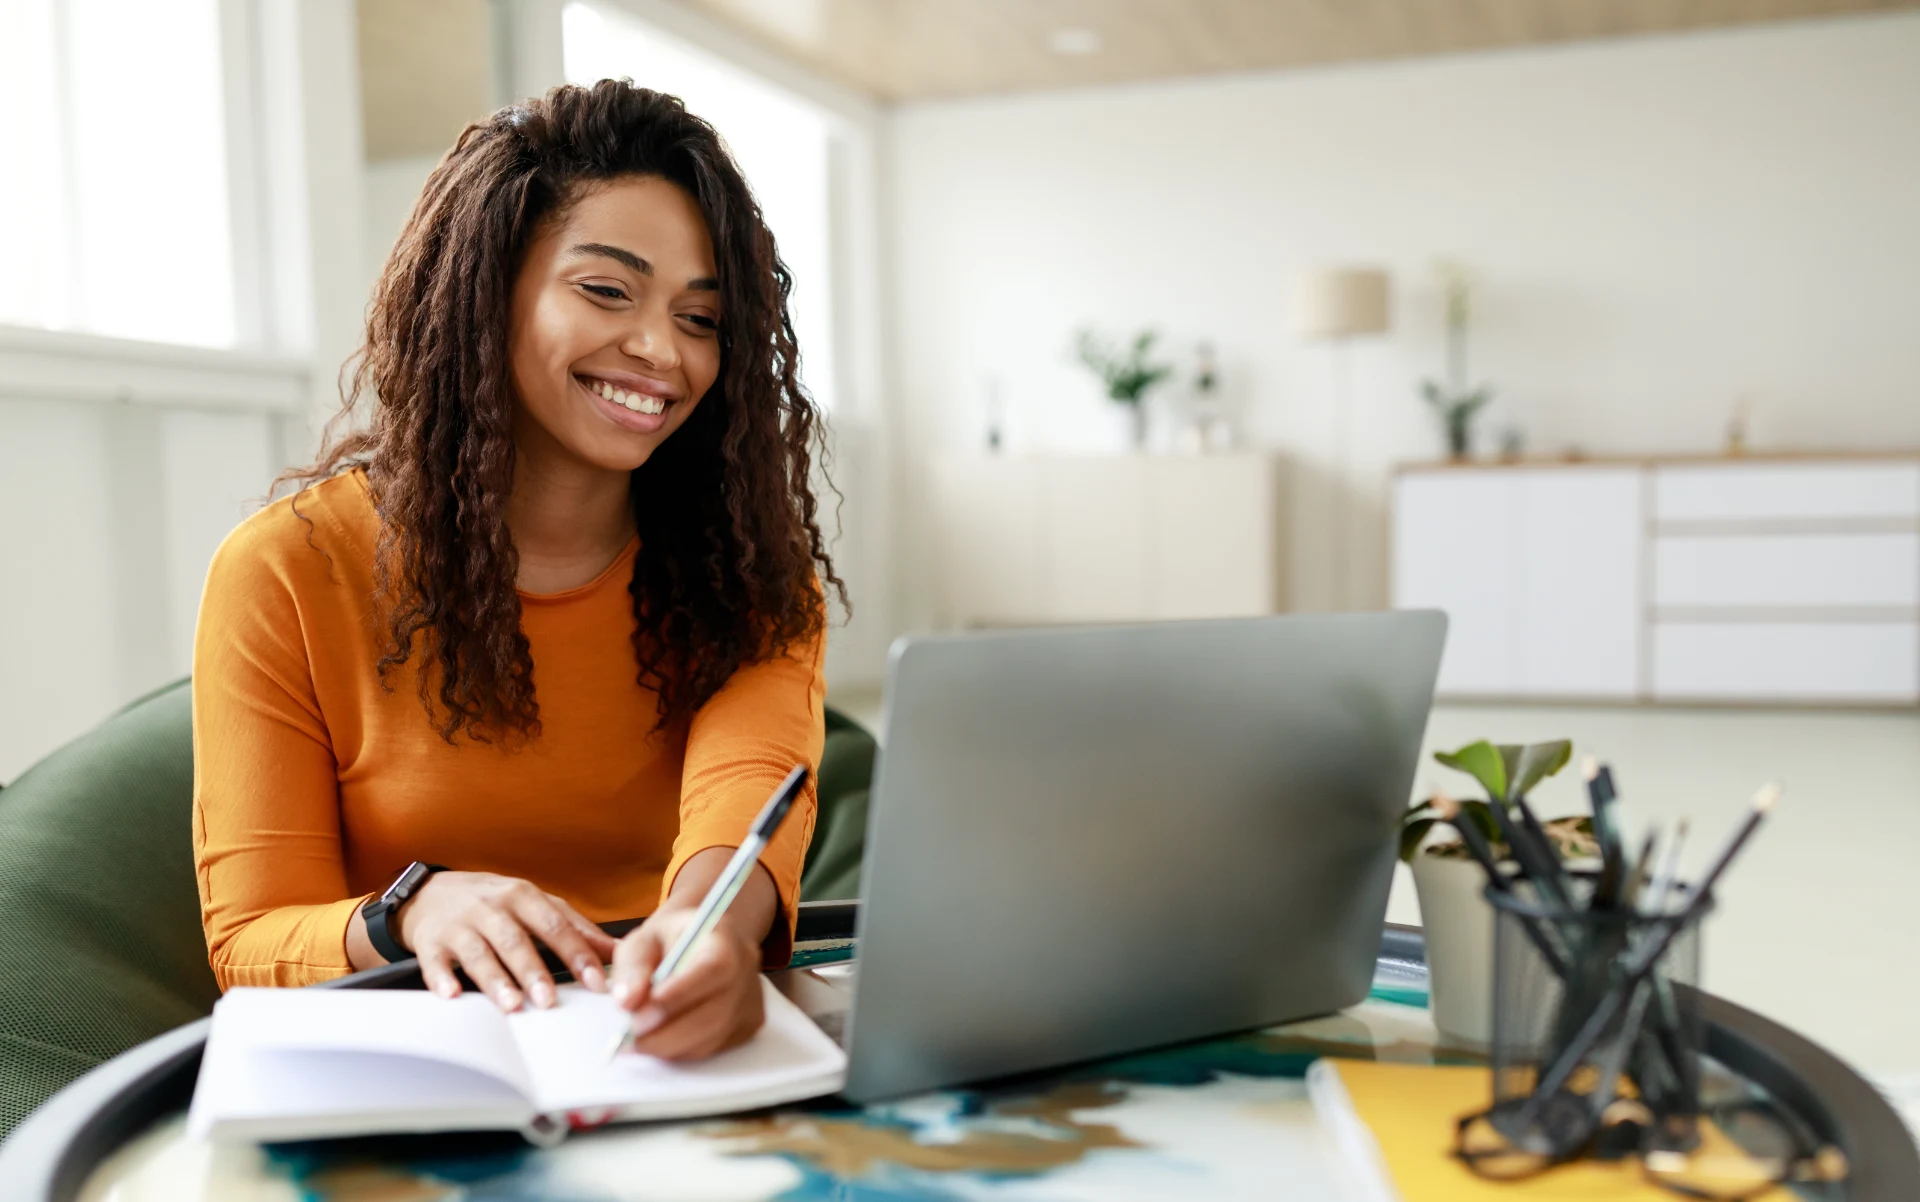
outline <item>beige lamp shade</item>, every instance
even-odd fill
[[[1389,329],[1390,289],[1388,273],[1376,268],[1332,267],[1306,270],[1296,279],[1292,325],[1299,336],[1314,338],[1337,338],[1384,333]]]

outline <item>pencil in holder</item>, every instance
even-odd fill
[[[1557,1159],[1578,1154],[1615,1120],[1624,1101],[1661,1146],[1684,1152],[1692,1148],[1700,1105],[1700,1062],[1704,1030],[1695,989],[1700,967],[1698,920],[1708,907],[1664,913],[1558,905],[1530,895],[1531,891],[1489,887],[1486,895],[1495,915],[1491,1040],[1493,1098],[1486,1120],[1514,1148]]]

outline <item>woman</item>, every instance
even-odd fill
[[[310,983],[415,953],[430,989],[457,995],[456,966],[506,1009],[555,1003],[539,944],[633,1011],[639,1049],[668,1058],[701,1057],[748,1038],[761,1024],[759,970],[789,958],[800,868],[814,817],[809,791],[718,928],[658,991],[647,980],[783,775],[822,750],[823,578],[845,595],[825,551],[808,482],[816,414],[797,377],[798,354],[786,305],[791,280],[744,180],[712,129],[670,97],[606,80],[510,108],[467,130],[431,177],[376,289],[353,400],[372,392],[372,418],[297,477],[305,489],[262,510],[229,536],[210,568],[195,650],[195,849],[209,956],[221,986]],[[617,945],[595,922],[652,914]],[[418,885],[407,898],[380,896],[403,874]]]

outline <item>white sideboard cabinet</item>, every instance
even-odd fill
[[[1261,615],[1278,612],[1281,586],[1281,464],[1271,454],[1239,453],[1217,455],[1088,457],[972,456],[938,459],[932,465],[930,493],[938,545],[936,560],[943,620],[958,628]]]
[[[1393,590],[1397,608],[1442,608],[1451,620],[1438,689],[1454,696],[1545,696],[1632,699],[1637,693],[1642,640],[1642,488],[1638,472],[1630,467],[1413,470],[1399,475],[1394,503]]]
[[[1865,458],[1686,461],[1406,469],[1395,478],[1392,594],[1397,607],[1441,607],[1452,621],[1439,691],[1450,696],[1732,703],[1920,704],[1920,456]]]

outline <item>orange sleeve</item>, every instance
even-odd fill
[[[797,762],[805,762],[816,774],[824,742],[824,633],[770,660],[742,667],[694,716],[688,734],[680,807],[680,828],[661,886],[665,898],[687,859],[706,849],[739,847],[771,793]],[[801,872],[814,825],[817,803],[815,782],[811,780],[761,859],[777,887],[781,909],[765,945],[764,963],[771,968],[784,966],[791,958]]]
[[[364,899],[347,897],[335,756],[316,697],[296,581],[288,556],[309,550],[304,539],[293,540],[295,550],[273,537],[273,523],[299,520],[278,506],[244,524],[225,540],[210,566],[195,638],[192,693],[195,765],[193,831],[197,880],[211,967],[222,990],[237,985],[303,985],[350,973],[344,938],[353,913]]]

